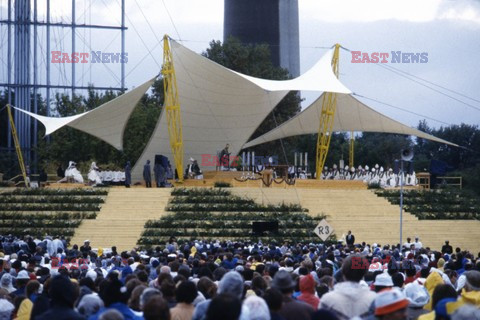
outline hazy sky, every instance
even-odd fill
[[[353,64],[351,53],[341,50],[340,79],[355,93],[451,124],[480,124],[480,1],[476,0],[407,0],[401,1],[379,0],[299,0],[301,72],[307,71],[329,47],[338,42],[346,48],[369,53],[398,51],[419,53],[428,52],[428,63],[415,63],[385,64],[478,100],[472,100],[419,80],[423,83],[471,105],[467,106],[374,64]],[[126,0],[126,24],[129,29],[126,33],[126,49],[128,56],[126,85],[130,88],[139,84],[160,71],[163,53],[160,41],[165,33],[182,41],[184,45],[197,52],[203,52],[211,40],[223,40],[223,0]],[[120,23],[120,0],[77,0],[77,23],[90,23],[115,25]],[[118,86],[121,67],[117,64],[104,65],[78,64],[77,69],[77,85],[85,85],[90,82],[104,86]],[[100,32],[77,29],[77,51],[100,50],[106,52],[118,52],[120,48],[120,33],[112,31]],[[361,99],[370,106],[406,124],[414,126],[423,118],[374,101]],[[61,0],[52,0],[52,21],[71,22],[71,1]],[[58,29],[52,33],[51,50],[71,51],[69,31]],[[56,65],[52,66],[52,83],[70,83],[69,77],[71,65]],[[0,32],[1,54],[1,81],[6,81],[6,27]],[[41,52],[40,67],[45,66],[45,31],[39,30]],[[39,20],[44,20],[45,0],[39,0]],[[0,16],[5,19],[7,0],[0,0]],[[315,98],[315,93],[304,93],[305,105]],[[431,126],[438,126],[443,123],[427,120]],[[44,78],[44,72],[39,73],[40,80]]]

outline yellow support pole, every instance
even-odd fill
[[[25,166],[22,153],[18,139],[17,133],[16,129],[11,110],[11,106],[7,104],[7,108],[10,125],[11,126],[12,136],[14,140],[15,147],[19,163],[22,173],[25,185],[25,187],[29,188],[29,181],[27,177]]]
[[[316,165],[316,178],[320,180],[328,151],[331,138],[337,102],[337,97],[336,93],[330,92],[326,92],[323,97],[321,114],[320,114],[318,135],[317,142]],[[339,73],[339,53],[340,45],[336,43],[332,63],[332,68],[338,79]]]
[[[172,53],[170,49],[169,39],[168,35],[164,35],[164,52],[162,72],[164,88],[164,100],[165,98],[164,106],[166,113],[171,148],[174,160],[175,166],[177,170],[179,182],[183,182],[183,161],[184,153],[182,127],[180,104],[178,96],[178,91],[176,78]]]
[[[355,140],[354,133],[352,130],[350,137],[349,152],[349,167],[352,168],[354,167],[354,144]]]

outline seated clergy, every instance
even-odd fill
[[[203,175],[196,160],[194,158],[190,158],[190,163],[187,167],[185,171],[185,178],[190,179],[203,179]]]
[[[68,168],[65,171],[65,177],[58,181],[59,182],[67,182],[84,183],[84,180],[80,172],[76,167],[76,163],[70,160]]]
[[[100,184],[102,184],[102,181],[99,173],[99,169],[94,161],[93,163],[92,161],[88,175],[88,180],[89,184],[94,186]]]

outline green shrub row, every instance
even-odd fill
[[[415,215],[420,219],[480,219],[480,199],[469,192],[461,190],[442,190],[411,190],[405,191],[403,201],[405,210]],[[397,190],[381,190],[376,192],[377,196],[385,197],[389,202],[396,205],[400,205],[400,192]]]
[[[235,205],[227,203],[205,203],[183,204],[171,204],[166,207],[165,210],[174,212],[185,211],[203,212],[216,211],[231,211],[256,212],[260,211],[271,212],[308,212],[308,210],[303,208],[297,204],[263,205],[262,205],[253,202],[251,203],[235,203]]]
[[[58,220],[50,220],[28,219],[22,220],[16,219],[18,220],[0,220],[0,226],[8,227],[9,226],[13,228],[23,228],[36,227],[38,226],[42,228],[75,228],[79,226],[82,220],[80,219]]]
[[[80,202],[85,204],[90,203],[95,204],[99,204],[104,203],[104,199],[99,197],[75,196],[44,196],[46,195],[40,196],[11,196],[13,195],[6,196],[2,196],[0,193],[0,204],[7,203],[76,203]]]
[[[443,198],[435,199],[431,200],[426,198],[416,197],[411,197],[407,195],[403,200],[403,204],[408,204],[419,205],[423,204],[440,205],[465,205],[478,207],[480,204],[476,199],[460,198]],[[400,204],[400,197],[385,197],[389,202],[393,204]]]
[[[165,223],[178,223],[195,221],[199,223],[203,223],[206,221],[251,221],[263,221],[268,219],[281,221],[287,223],[293,223],[297,222],[302,223],[306,223],[312,221],[321,221],[325,216],[312,217],[302,213],[269,212],[246,212],[242,213],[234,212],[217,212],[219,213],[205,212],[200,213],[194,212],[177,212],[164,217],[159,220],[150,220],[146,222],[145,227],[148,228],[156,228],[163,227]]]
[[[100,209],[99,204],[83,203],[72,203],[60,204],[38,203],[29,203],[25,204],[17,203],[5,203],[0,206],[0,211],[99,211]]]
[[[28,219],[33,221],[56,220],[81,219],[79,220],[86,219],[95,219],[97,214],[96,212],[76,212],[72,213],[60,212],[44,213],[46,212],[28,214],[24,214],[16,212],[0,212],[0,220]]]
[[[174,188],[171,193],[172,196],[226,196],[231,195],[231,192],[227,190],[220,188]]]
[[[218,181],[214,183],[214,187],[217,188],[230,188],[233,186],[230,183],[221,181]]]
[[[436,219],[453,220],[469,220],[476,219],[480,220],[480,213],[466,212],[418,212],[414,214],[421,220],[432,220]]]
[[[20,227],[0,227],[0,234],[6,235],[7,234],[11,234],[20,237],[28,235],[35,237],[42,238],[47,235],[54,237],[65,236],[68,243],[73,234],[74,234],[75,228],[57,227],[59,228],[51,227],[32,227],[28,228]]]
[[[249,220],[219,220],[187,221],[157,221],[149,226],[148,225],[147,230],[156,229],[172,228],[185,229],[192,228],[215,229],[229,228],[234,229],[251,229],[253,221]],[[306,229],[310,228],[313,230],[318,222],[314,221],[305,222],[303,221],[279,221],[279,228],[292,229]],[[266,219],[262,219],[262,221]]]
[[[174,229],[162,229],[148,235],[143,235],[137,243],[142,245],[157,244],[163,239],[171,237],[169,236],[174,236],[178,238],[186,238],[192,240],[198,239],[213,240],[217,238],[227,238],[231,240],[247,241],[246,240],[256,241],[260,240],[265,241],[266,238],[273,239],[279,242],[290,240],[297,241],[320,242],[320,239],[311,231],[302,230],[288,231],[281,231],[277,234],[267,233],[263,236],[259,236],[252,233],[244,232],[241,230],[204,230],[196,229],[186,233],[182,230]]]
[[[240,204],[252,204],[255,202],[250,199],[246,199],[236,196],[231,195],[229,196],[224,195],[220,196],[214,195],[207,196],[203,195],[199,196],[200,195],[194,195],[192,196],[177,196],[173,198],[170,202],[172,204],[189,204],[204,203],[202,204],[211,203],[217,203]]]
[[[99,196],[104,196],[108,194],[108,190],[93,188],[92,189],[88,188],[64,189],[48,189],[40,188],[34,189],[18,188],[12,190],[1,193],[1,195],[51,195],[84,196],[90,196],[94,195]]]

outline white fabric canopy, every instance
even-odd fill
[[[156,76],[136,88],[127,92],[104,104],[94,109],[81,114],[67,117],[49,117],[38,115],[18,108],[14,108],[33,117],[39,121],[46,127],[46,136],[52,133],[64,126],[68,126],[88,133],[110,144],[119,150],[123,150],[123,135],[126,124],[133,110],[141,98],[152,85],[156,78]]]
[[[319,91],[343,93],[347,94],[352,92],[342,84],[335,75],[332,70],[331,62],[334,53],[334,49],[331,49],[321,57],[321,59],[309,70],[295,79],[285,80],[271,80],[261,79],[237,73],[238,74],[262,88],[269,91],[279,91],[283,90],[292,91]]]
[[[265,118],[290,90],[304,90],[327,91],[350,93],[350,91],[338,81],[333,72],[330,64],[333,50],[329,51],[311,70],[296,79],[279,81],[259,79],[241,74],[228,69],[190,50],[171,39],[171,44],[176,75],[181,109],[184,149],[184,168],[190,156],[196,159],[203,170],[216,168],[214,162],[208,164],[204,161],[213,161],[219,151],[229,142],[231,155],[236,155]],[[132,170],[132,179],[137,181],[142,179],[143,166],[147,160],[153,160],[156,154],[161,154],[168,157],[173,165],[173,158],[170,147],[166,115],[163,111],[153,134],[146,148]]]
[[[337,104],[333,128],[334,132],[349,132],[353,131],[394,133],[398,134],[411,135],[437,142],[457,146],[457,145],[413,128],[407,126],[380,113],[369,107],[349,94],[337,94]],[[287,137],[298,135],[318,133],[320,115],[322,106],[323,94],[308,107],[297,115],[276,128],[257,138],[245,144],[243,148],[251,147],[263,143]]]

